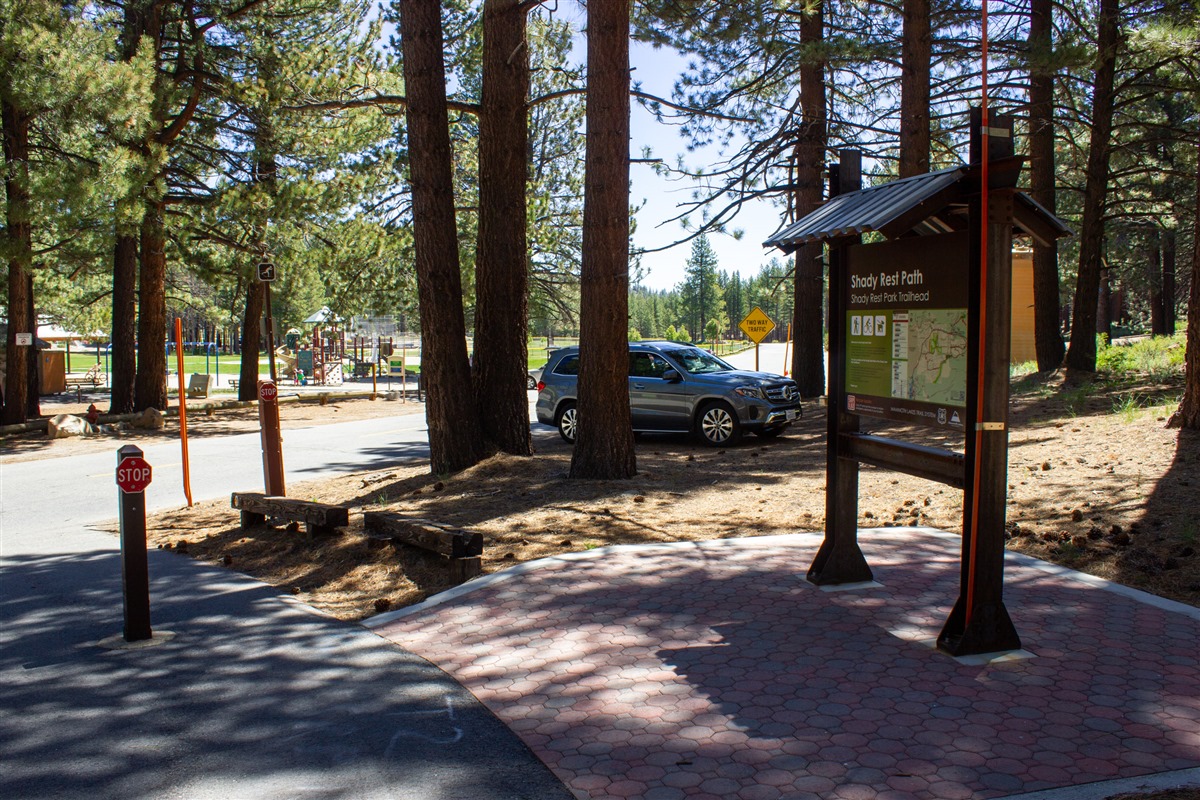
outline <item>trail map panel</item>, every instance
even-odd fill
[[[846,411],[856,414],[961,430],[965,423],[967,372],[967,233],[930,237],[918,237],[849,248],[844,290],[847,300],[845,385]],[[937,268],[935,264],[961,265],[960,269]]]

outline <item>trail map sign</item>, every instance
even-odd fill
[[[968,361],[967,334],[967,275],[930,265],[967,264],[967,236],[965,232],[934,237],[920,237],[848,248],[844,290],[847,301],[844,324],[846,412],[960,430],[964,428]]]
[[[755,307],[739,324],[739,328],[757,345],[775,328],[775,323],[759,307]]]

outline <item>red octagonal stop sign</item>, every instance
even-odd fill
[[[116,476],[116,481],[122,492],[129,493],[142,493],[151,481],[152,471],[151,465],[139,456],[130,456],[121,460],[117,467]]]
[[[265,381],[260,384],[259,390],[260,400],[271,402],[277,398],[278,390],[276,384],[268,381]]]

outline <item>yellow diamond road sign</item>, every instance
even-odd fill
[[[740,329],[757,345],[774,329],[775,324],[759,307],[755,307],[739,324]]]

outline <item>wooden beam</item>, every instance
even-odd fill
[[[965,465],[965,455],[950,450],[909,443],[861,433],[841,433],[845,453],[860,462],[905,473],[913,476],[936,481],[961,489],[964,485]]]
[[[279,518],[302,522],[322,528],[344,527],[349,524],[348,510],[344,507],[283,497],[265,495],[261,493],[233,493],[231,497],[231,506],[242,511],[244,515],[255,515]]]
[[[364,529],[369,535],[387,538],[457,559],[482,556],[483,542],[482,534],[442,525],[428,520],[408,518],[394,512],[370,511],[364,514]]]

